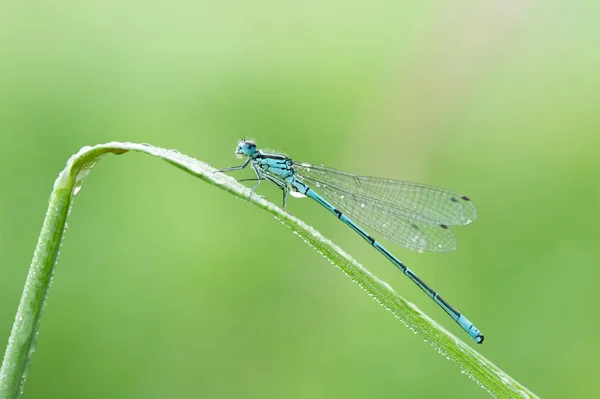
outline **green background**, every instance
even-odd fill
[[[472,197],[478,208],[478,221],[469,227],[456,229],[459,250],[449,254],[420,254],[392,246],[393,251],[483,331],[487,341],[478,350],[538,395],[550,398],[600,397],[597,372],[599,315],[596,292],[600,275],[599,169],[600,131],[600,4],[590,1],[415,1],[193,2],[189,1],[9,2],[0,4],[0,254],[0,341],[6,343],[55,177],[81,146],[116,140],[142,142],[175,149],[221,168],[239,163],[232,153],[239,136],[253,136],[261,147],[278,149],[299,160],[324,164],[357,173],[422,182],[458,190]],[[151,157],[132,154],[104,159],[90,174],[75,202],[23,398],[156,398],[175,397],[248,398],[485,397],[485,392],[368,297],[348,279],[266,213]],[[469,338],[410,282],[363,241],[310,200],[291,199],[287,209],[323,232],[403,295],[464,340]],[[258,192],[279,203],[279,190],[265,184]]]

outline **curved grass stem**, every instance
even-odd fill
[[[17,398],[21,395],[27,376],[43,310],[46,302],[73,198],[78,192],[85,177],[100,158],[108,154],[122,154],[129,151],[140,152],[160,158],[189,173],[236,196],[244,199],[269,212],[342,271],[371,296],[414,332],[420,335],[435,350],[458,365],[461,371],[493,396],[500,398],[535,398],[536,396],[468,345],[447,331],[409,302],[396,293],[388,284],[380,280],[336,245],[299,219],[282,211],[279,207],[257,195],[253,195],[250,190],[229,176],[219,173],[209,165],[173,150],[164,149],[145,144],[112,142],[82,149],[71,157],[55,182],[42,229],[30,268],[0,371],[0,399]]]

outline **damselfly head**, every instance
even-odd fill
[[[247,157],[251,156],[257,151],[255,142],[250,140],[242,139],[238,144],[236,148],[235,153],[238,157],[239,158]]]

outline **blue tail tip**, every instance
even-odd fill
[[[475,338],[478,344],[482,344],[484,341],[484,336],[482,334],[478,334],[476,338]]]

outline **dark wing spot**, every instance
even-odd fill
[[[466,196],[462,196],[461,198],[466,201],[471,201],[469,200],[471,199]]]
[[[449,227],[448,226],[444,224],[440,224],[440,228],[441,227],[444,229],[448,229]]]
[[[456,203],[457,201],[458,203],[458,199],[456,197],[452,197],[451,200],[451,201]]]

